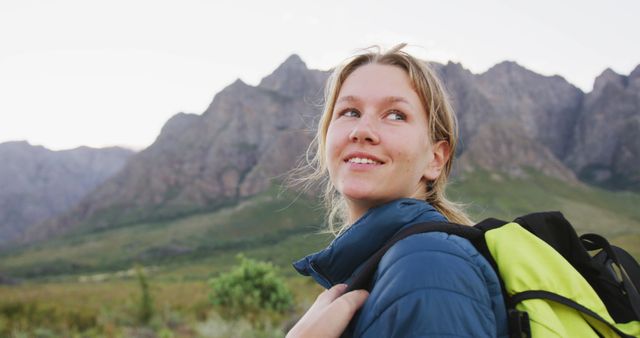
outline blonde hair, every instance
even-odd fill
[[[378,47],[374,50],[370,48],[363,53],[353,57],[334,69],[326,84],[324,95],[324,106],[315,137],[307,151],[306,163],[313,171],[297,181],[304,181],[307,187],[317,182],[324,186],[324,194],[323,198],[327,212],[327,219],[329,231],[336,235],[340,234],[351,225],[347,223],[348,215],[345,200],[337,191],[328,178],[327,164],[325,159],[326,145],[326,135],[337,98],[343,84],[347,77],[360,67],[369,64],[392,65],[400,68],[408,74],[412,86],[418,95],[427,112],[428,128],[432,143],[443,140],[448,142],[450,149],[450,155],[439,176],[427,189],[425,200],[446,217],[451,222],[471,225],[471,221],[462,209],[460,204],[449,201],[445,195],[445,190],[448,176],[451,170],[458,137],[457,120],[443,85],[429,66],[425,63],[401,50],[407,45],[400,44],[383,53]]]

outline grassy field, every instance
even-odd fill
[[[321,212],[316,205],[302,199],[279,198],[274,191],[240,203],[236,206],[208,213],[198,214],[168,221],[152,223],[142,223],[110,230],[76,234],[1,255],[0,270],[19,278],[56,276],[128,269],[134,264],[173,266],[180,268],[193,262],[209,264],[210,274],[226,266],[238,252],[254,250],[267,247],[266,252],[279,253],[282,242],[290,240],[298,244],[300,238],[319,231],[321,226]],[[286,252],[304,252],[293,250],[289,247]],[[311,246],[319,240],[311,239]],[[282,256],[273,256],[277,259]]]
[[[275,190],[223,209],[155,222],[145,222],[109,230],[80,232],[19,250],[0,254],[0,275],[19,281],[17,285],[0,286],[0,336],[17,337],[97,336],[114,337],[186,337],[281,336],[284,328],[309,306],[321,288],[308,279],[297,276],[290,265],[292,261],[324,246],[331,240],[330,236],[320,234],[322,214],[315,202],[285,194],[279,197]],[[449,193],[452,199],[464,202],[475,221],[490,217],[509,219],[531,212],[545,210],[560,210],[575,225],[579,232],[599,232],[630,251],[637,259],[640,255],[640,194],[608,191],[580,184],[571,184],[530,173],[527,178],[516,179],[478,171],[463,175],[454,180]],[[220,310],[212,307],[208,298],[208,280],[236,264],[235,256],[240,253],[252,258],[273,262],[294,294],[295,306],[283,317],[258,330],[242,318],[232,322],[221,318]],[[132,268],[137,264],[144,266],[153,299],[155,314],[151,323],[141,325],[135,321],[136,306],[140,293]]]
[[[25,283],[17,286],[0,286],[0,337],[150,337],[243,337],[237,332],[244,332],[245,336],[281,336],[285,326],[295,321],[313,301],[321,289],[308,280],[297,277],[286,279],[287,286],[294,294],[295,306],[287,313],[273,321],[269,330],[260,329],[241,318],[235,322],[222,319],[224,313],[212,306],[208,297],[210,289],[206,280],[190,281],[168,281],[151,273],[148,279],[153,303],[154,314],[150,323],[142,324],[137,321],[137,308],[140,296],[140,289],[136,280],[122,277],[98,281],[78,281]]]

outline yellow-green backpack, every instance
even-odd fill
[[[640,267],[633,257],[622,249],[609,244],[605,238],[595,234],[586,234],[579,237],[570,223],[558,212],[542,212],[519,217],[511,223],[490,218],[472,227],[450,223],[425,223],[409,226],[400,231],[366,262],[360,273],[352,281],[350,289],[368,289],[372,277],[382,256],[396,242],[413,234],[436,231],[456,235],[468,239],[491,264],[501,281],[509,320],[510,337],[595,337],[640,337]]]

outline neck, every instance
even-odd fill
[[[361,205],[358,203],[351,202],[347,200],[348,218],[348,223],[351,224],[355,223],[356,221],[364,215],[369,208]]]
[[[353,224],[359,219],[370,209],[377,206],[390,202],[396,198],[373,200],[365,200],[351,199],[344,196],[348,212],[348,224]],[[420,185],[416,190],[411,196],[407,196],[406,198],[411,198],[426,201],[427,198],[426,187]]]
[[[361,200],[356,200],[345,198],[348,214],[348,224],[351,225],[357,221],[370,209],[383,204],[388,203],[395,199],[383,200],[369,200],[365,201]],[[411,197],[406,197],[424,201],[426,199],[413,196],[409,196]]]
[[[354,200],[346,198],[346,202],[348,213],[348,223],[353,224],[359,219],[370,209],[378,205],[384,204],[386,201],[377,201],[379,202],[372,201]]]

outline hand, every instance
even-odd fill
[[[319,295],[314,303],[304,315],[288,333],[286,338],[306,338],[310,337],[337,338],[341,335],[355,313],[364,303],[370,293],[364,290],[355,290],[344,294],[347,288],[347,284],[337,284],[330,289],[326,290]]]

